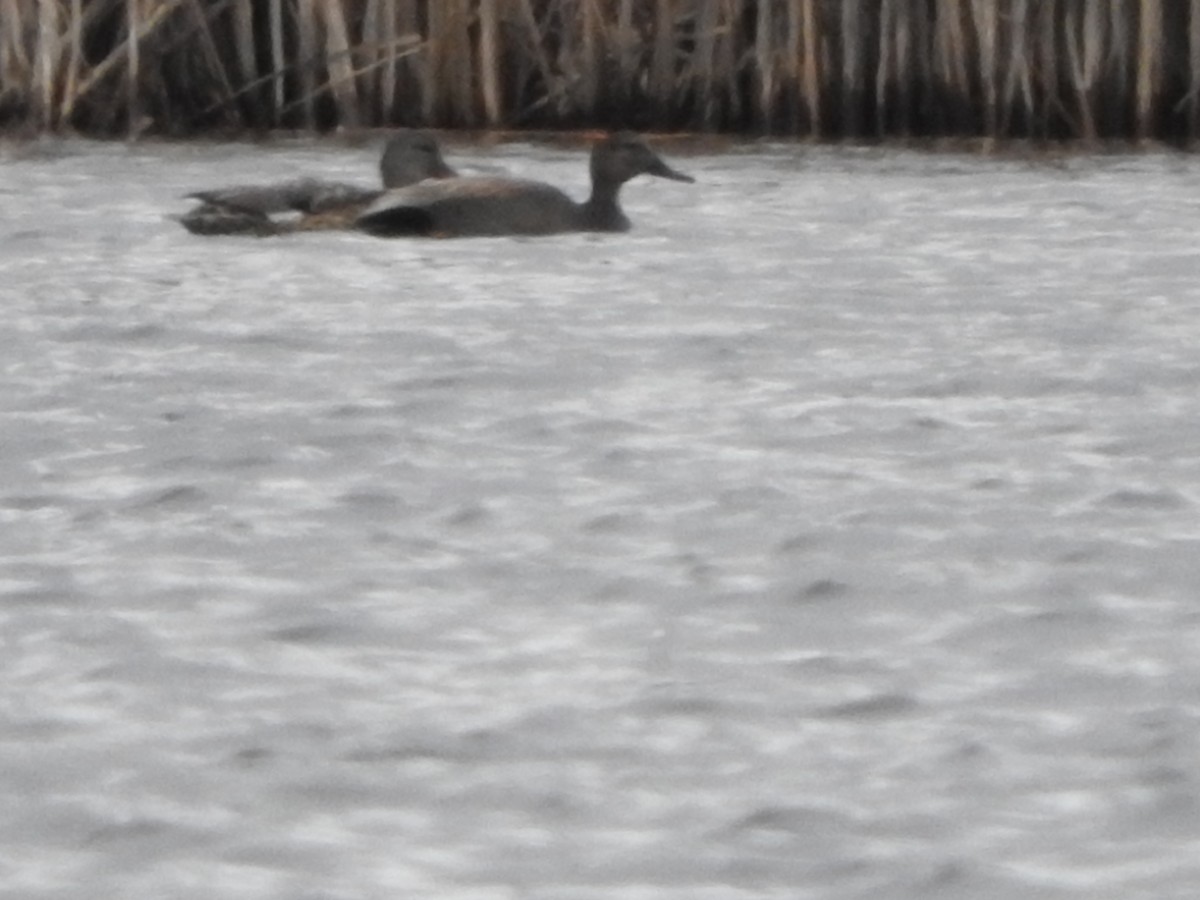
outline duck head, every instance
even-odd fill
[[[604,139],[593,147],[590,164],[591,174],[594,183],[618,186],[640,174],[648,174],[677,181],[692,183],[694,178],[670,168],[638,135],[628,132],[619,132]]]
[[[383,185],[387,188],[403,187],[430,178],[442,178],[453,177],[457,173],[448,166],[442,157],[438,143],[432,135],[425,131],[404,129],[394,134],[388,142],[381,159],[380,168]]]

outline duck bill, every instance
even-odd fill
[[[672,168],[659,158],[656,157],[646,170],[646,173],[667,179],[689,183],[694,183],[696,179]]]
[[[458,173],[450,167],[440,157],[430,173],[429,177],[440,179],[456,177]]]

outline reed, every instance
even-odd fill
[[[408,124],[473,127],[556,127],[595,124],[644,128],[775,133],[823,138],[952,135],[992,137],[1194,139],[1200,136],[1200,0],[0,0],[0,127],[133,134],[279,128],[326,130]]]

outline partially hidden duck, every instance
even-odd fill
[[[309,178],[296,179],[269,185],[251,185],[193,192],[188,196],[201,204],[178,219],[191,233],[203,235],[272,235],[301,231],[351,227],[358,214],[386,191],[416,184],[427,179],[451,178],[457,174],[445,163],[436,139],[426,131],[405,129],[397,132],[388,140],[380,161],[382,189]],[[299,213],[299,218],[272,218],[289,213]]]
[[[355,224],[361,230],[376,236],[465,236],[544,235],[568,232],[622,232],[632,227],[617,201],[623,183],[642,173],[682,182],[694,182],[693,178],[670,167],[637,135],[623,131],[603,139],[593,147],[590,158],[591,194],[585,202],[578,203],[556,187],[537,181],[500,177],[462,177],[427,181],[382,193],[360,213]]]

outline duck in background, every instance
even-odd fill
[[[437,140],[426,131],[405,129],[397,132],[388,140],[380,161],[380,171],[383,188],[372,188],[311,178],[304,178],[267,185],[252,185],[194,192],[187,195],[201,204],[178,219],[187,230],[197,235],[274,235],[298,231],[349,228],[361,212],[386,191],[416,184],[426,179],[447,179],[457,174],[444,162]],[[280,219],[272,217],[297,212],[300,217]]]

